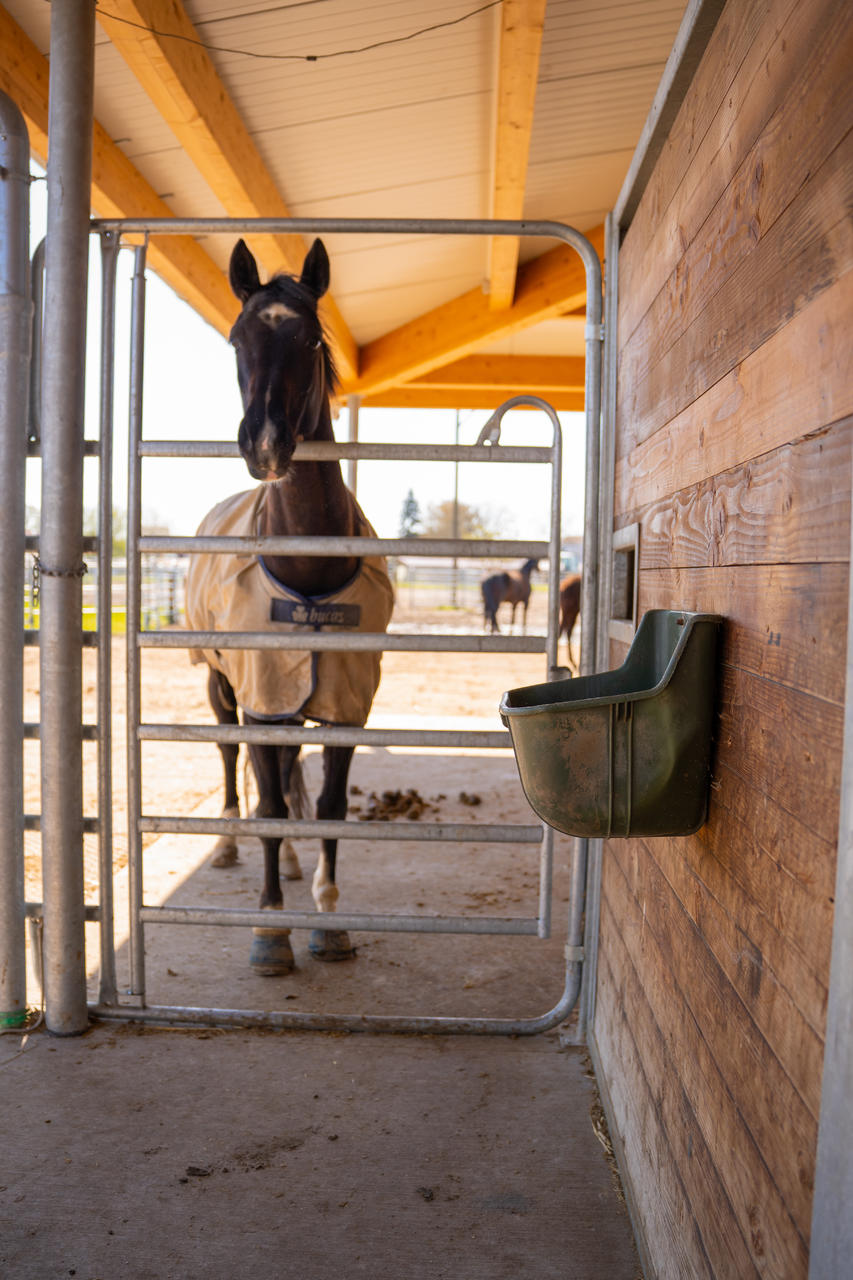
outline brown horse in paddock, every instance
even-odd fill
[[[519,570],[499,572],[486,578],[480,583],[484,607],[484,628],[488,626],[492,633],[499,632],[497,617],[497,609],[505,602],[511,606],[511,625],[514,626],[516,608],[520,603],[522,607],[522,630],[526,632],[526,617],[531,591],[530,578],[532,571],[538,569],[538,559],[528,559]]]
[[[576,574],[568,576],[561,581],[559,593],[560,616],[558,637],[566,634],[568,666],[577,670],[572,660],[571,639],[573,629],[580,611],[581,575]]]
[[[368,555],[228,554],[219,552],[192,556],[187,581],[187,623],[194,631],[297,631],[305,634],[304,649],[225,649],[194,651],[193,660],[209,664],[208,694],[220,724],[263,723],[364,725],[379,682],[380,654],[372,650],[311,650],[311,635],[324,631],[385,632],[394,603],[384,559]],[[244,411],[237,446],[253,479],[263,482],[255,490],[227,499],[206,516],[198,532],[203,535],[376,537],[343,480],[339,461],[292,461],[298,441],[333,441],[330,401],[337,377],[318,313],[318,301],[328,289],[330,272],[326,248],[316,239],[305,259],[300,277],[279,274],[262,286],[254,257],[241,239],[232,252],[228,277],[242,308],[231,332]],[[252,745],[248,746],[259,794],[256,817],[278,819],[303,815],[299,745]],[[323,745],[323,783],[316,805],[317,820],[344,820],[347,810],[347,781],[354,748]],[[258,974],[285,975],[294,967],[289,928],[256,928],[249,964]],[[263,838],[265,873],[260,908],[281,908],[280,857],[286,879],[299,878],[299,864],[286,838]],[[324,839],[312,889],[318,911],[331,912],[337,907],[336,839]],[[345,930],[315,929],[308,950],[319,960],[340,960],[355,954]],[[225,816],[240,816],[236,786],[237,746],[220,745],[225,774]],[[227,835],[218,842],[214,865],[227,866],[236,861],[236,841]]]

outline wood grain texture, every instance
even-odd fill
[[[805,1276],[810,1200],[809,1185],[814,1163],[816,1125],[763,1041],[752,1032],[749,1018],[643,841],[610,842],[604,864],[603,894],[614,923],[619,920],[622,939],[641,977],[657,1025],[669,1048],[670,1056],[726,1191],[731,1211],[758,1267],[770,1275]],[[722,1209],[701,1197],[693,1204],[701,1223]]]
[[[851,441],[853,437],[853,419],[847,418],[806,437],[640,509],[625,510],[617,495],[617,525],[641,523],[641,569],[704,567],[720,565],[847,562],[849,556]]]
[[[816,1124],[819,1116],[821,1074],[823,1058],[823,1021],[818,1030],[809,1022],[810,1008],[803,1009],[798,977],[799,955],[792,955],[787,935],[773,928],[756,904],[750,901],[713,852],[713,836],[709,833],[705,840],[695,837],[648,842],[660,870],[725,977],[751,1023],[750,1036],[760,1035]],[[828,901],[821,903],[801,891],[797,895],[809,909],[813,935],[821,937],[831,925],[832,914]],[[752,850],[743,830],[740,845],[741,857],[750,859]],[[717,821],[712,834],[729,836],[733,833]]]
[[[786,0],[773,6],[777,22],[746,54],[730,92],[718,99],[721,83],[714,87],[720,108],[693,164],[679,186],[667,211],[679,234],[666,240],[660,225],[652,232],[652,270],[629,278],[634,287],[625,293],[624,331],[626,339],[649,314],[657,312],[656,343],[665,346],[678,311],[685,310],[684,327],[694,318],[690,313],[766,231],[842,139],[849,126],[851,86],[844,70],[850,65],[853,28],[849,7],[827,0],[809,5],[793,5]],[[830,102],[824,91],[826,78],[838,85],[838,95]],[[786,150],[786,165],[774,163],[781,139]]]
[[[792,318],[790,322],[684,410],[617,460],[616,491],[619,510],[635,509],[768,452],[798,437],[853,414],[853,346],[850,342],[851,286],[849,276],[842,278]]]
[[[757,0],[749,5],[727,4],[717,23],[702,60],[624,239],[627,251],[624,272],[620,262],[620,294],[632,311],[625,311],[624,339],[628,338],[695,232],[686,215],[691,206],[706,212],[726,187],[725,173],[718,173],[722,152],[736,148],[739,138],[747,148],[753,135],[743,129],[744,99],[754,81],[755,69],[763,63],[777,37],[778,29],[795,7],[797,0]],[[707,183],[714,184],[706,194],[697,196],[695,190]],[[768,110],[759,103],[760,122]]]
[[[846,596],[849,566],[841,562],[832,564],[762,564],[713,567],[642,569],[639,576],[639,614],[650,608],[676,608],[720,614],[727,620],[723,629],[723,660],[734,667],[843,705],[846,669]]]
[[[726,666],[722,667],[718,697],[720,728],[716,754],[717,763],[731,770],[825,841],[833,843],[837,835],[843,717],[842,708]]]
[[[617,1066],[606,1078],[612,1101],[631,1119],[622,1138],[630,1158],[643,1169],[634,1180],[634,1196],[639,1197],[646,1220],[654,1224],[660,1278],[736,1276],[743,1280],[759,1271],[736,1221],[736,1216],[686,1092],[671,1065],[671,1047],[656,1020],[643,979],[636,966],[609,901],[605,897],[601,919],[609,942],[599,955],[599,1005],[615,1014],[601,1019],[596,1034],[600,1054]],[[709,1200],[719,1209],[697,1221],[691,1206]],[[630,1018],[614,1012],[618,1009],[630,1009]]]
[[[727,279],[710,295],[695,322],[687,326],[647,372],[638,377],[641,342],[650,338],[641,327],[619,360],[620,401],[617,411],[618,455],[624,455],[685,409],[781,329],[811,301],[833,285],[853,267],[853,136],[851,132]]]

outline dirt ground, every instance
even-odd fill
[[[545,679],[545,657],[539,654],[391,653],[383,655],[381,683],[371,713],[370,724],[403,717],[415,728],[426,718],[468,717],[493,720],[493,728],[501,728],[497,710],[503,690]],[[217,748],[189,744],[147,743],[143,751],[143,811],[188,815],[207,797],[217,795],[223,782]],[[214,723],[206,695],[205,668],[193,667],[182,650],[142,650],[142,719],[152,723]],[[116,636],[112,648],[114,868],[120,870],[127,860],[126,794],[126,637]],[[480,612],[472,608],[417,607],[409,602],[406,590],[399,593],[391,630],[483,633]],[[40,806],[40,766],[38,741],[25,743],[25,812],[38,813]],[[39,681],[38,650],[25,651],[25,720],[39,720]],[[41,898],[40,836],[29,832],[25,838],[26,892],[30,900]],[[97,763],[95,743],[84,744],[84,813],[93,816],[97,813]],[[96,653],[84,650],[83,693],[84,720],[91,724],[96,718]],[[97,898],[97,839],[85,837],[85,881],[88,900]],[[544,592],[533,593],[527,627],[529,634],[544,633]],[[510,632],[508,609],[499,619],[504,630]],[[513,633],[521,633],[520,616]],[[399,785],[390,777],[388,788]]]

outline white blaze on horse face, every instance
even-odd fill
[[[318,911],[335,911],[339,893],[337,886],[331,882],[328,860],[324,850],[320,855],[313,879],[312,886],[312,894]]]
[[[269,415],[270,390],[268,386],[265,391],[264,406],[264,421],[255,444],[255,451],[256,457],[260,461],[270,456],[275,451],[276,437],[276,429]]]
[[[290,309],[284,304],[280,302],[268,304],[258,311],[258,317],[261,321],[272,329],[276,329],[284,319],[291,318],[297,318],[297,313]]]

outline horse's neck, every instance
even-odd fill
[[[339,462],[304,462],[293,463],[284,479],[267,484],[261,509],[260,532],[265,535],[312,536],[355,536],[358,532],[353,502],[343,480]],[[353,557],[297,556],[265,556],[264,561],[271,573],[281,582],[306,596],[327,594],[341,587],[353,577],[358,568],[358,559]],[[330,425],[327,438],[333,438]]]

